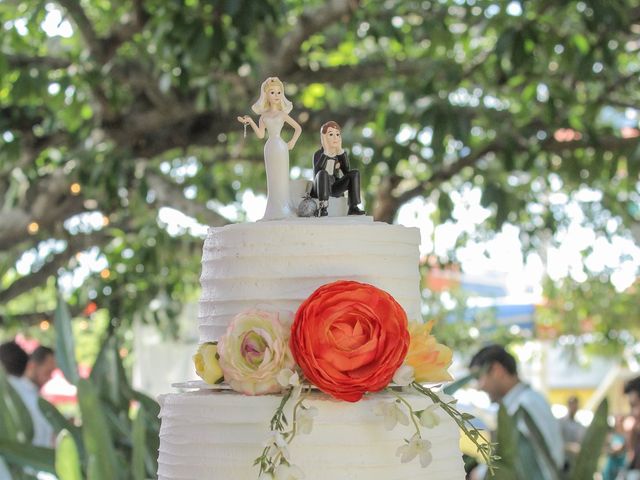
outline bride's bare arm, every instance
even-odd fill
[[[284,116],[284,121],[292,127],[293,127],[294,131],[293,137],[291,139],[288,143],[288,149],[291,150],[293,149],[301,133],[302,129],[300,125],[288,115]]]

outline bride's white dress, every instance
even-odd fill
[[[293,216],[293,211],[290,204],[289,187],[290,174],[289,171],[289,152],[287,144],[280,136],[284,123],[284,119],[282,115],[270,116],[263,115],[262,117],[268,133],[268,139],[264,148],[264,156],[267,179],[267,204],[263,220],[272,220],[285,218]]]

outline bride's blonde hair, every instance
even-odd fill
[[[277,77],[269,77],[261,84],[260,97],[251,107],[254,112],[261,115],[269,109],[269,105],[267,97],[267,89],[273,85],[278,86],[281,90],[282,93],[280,105],[279,104],[278,109],[283,111],[288,114],[293,108],[292,102],[287,99],[284,94],[284,86],[282,81]]]

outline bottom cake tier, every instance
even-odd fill
[[[393,401],[396,397],[387,393],[369,395],[357,403],[340,402],[320,393],[312,393],[304,404],[318,408],[310,434],[297,434],[290,446],[291,462],[303,470],[306,480],[452,480],[465,479],[462,457],[459,448],[459,430],[455,422],[439,409],[434,410],[440,418],[440,424],[431,429],[422,428],[422,436],[431,443],[432,462],[424,469],[417,457],[407,463],[401,463],[397,451],[415,432],[415,426],[396,425],[391,431],[385,429],[383,417],[375,413],[376,403]],[[256,480],[258,476],[258,468],[252,464],[263,450],[269,434],[269,422],[283,397],[277,395],[247,396],[233,392],[200,390],[195,392],[164,395],[160,397],[161,408],[161,422],[158,479]],[[415,395],[403,394],[403,398],[411,403],[416,411],[431,405],[431,400]]]

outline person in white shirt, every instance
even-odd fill
[[[0,360],[8,374],[8,380],[19,395],[29,412],[32,420],[34,435],[32,441],[33,445],[45,447],[54,447],[54,430],[43,414],[38,405],[39,393],[43,385],[47,383],[56,367],[56,363],[53,350],[44,346],[38,346],[29,357],[16,342],[8,342],[0,346]]]
[[[491,345],[480,350],[471,360],[470,368],[478,373],[478,388],[488,394],[492,402],[501,402],[509,415],[516,415],[519,410],[526,410],[542,436],[553,462],[552,466],[536,452],[531,439],[531,433],[524,419],[520,417],[517,423],[517,427],[520,434],[518,438],[518,452],[520,463],[526,471],[526,478],[545,480],[554,477],[552,470],[561,471],[564,465],[564,445],[560,427],[544,397],[519,378],[515,358],[499,345]],[[482,465],[470,472],[469,479],[485,479],[486,467]]]
[[[0,368],[3,368],[9,379],[23,377],[29,358],[27,353],[14,341],[9,341],[4,343],[0,344]],[[6,463],[3,457],[0,455],[0,480],[11,480],[12,476]]]

